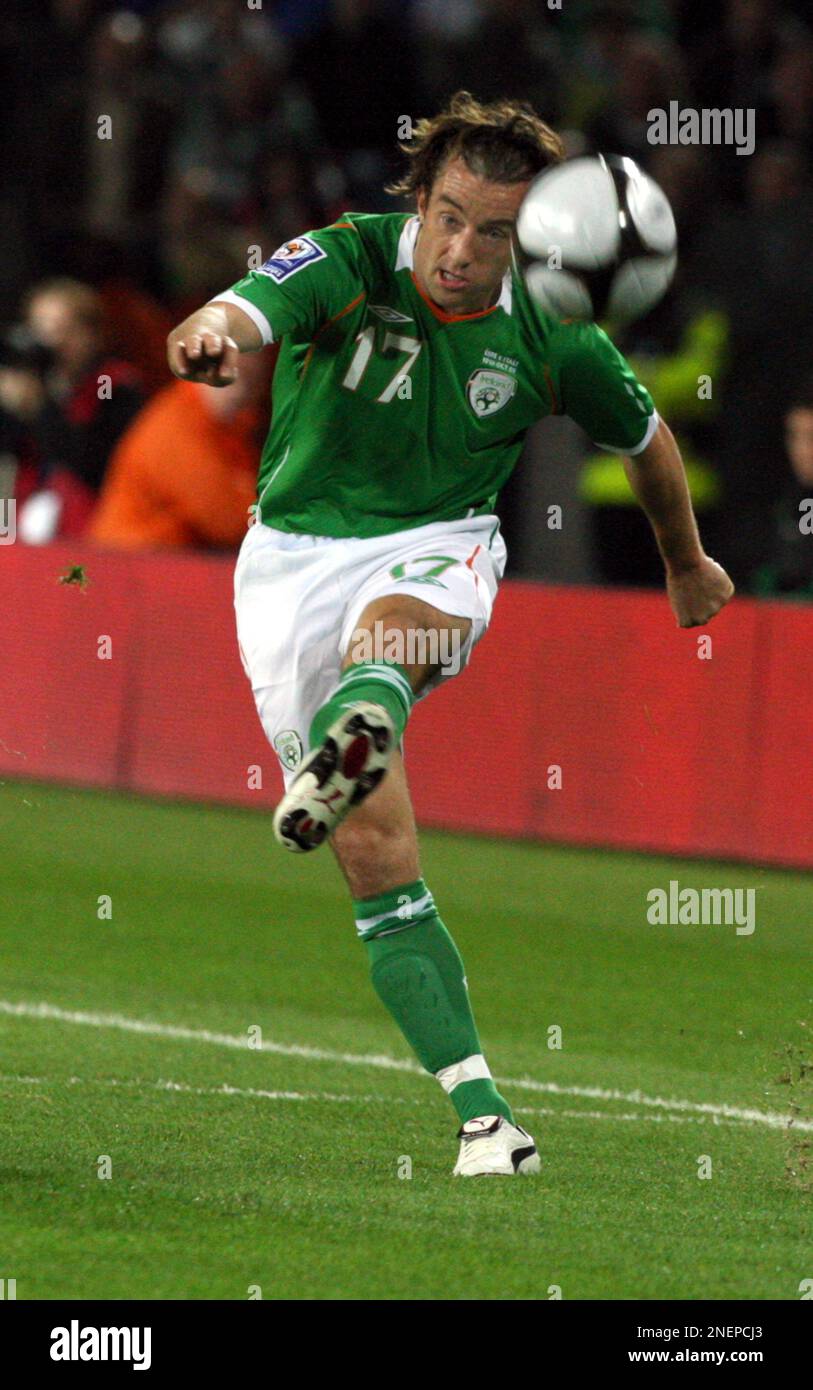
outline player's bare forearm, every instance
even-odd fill
[[[667,592],[679,626],[688,627],[704,624],[712,618],[733,595],[734,586],[723,568],[705,554],[699,535],[682,460],[675,440],[667,425],[662,420],[652,440],[640,454],[625,459],[626,473],[635,496],[650,521],[666,570]]]
[[[181,379],[201,382],[218,387],[230,385],[237,379],[239,353],[258,351],[263,345],[261,332],[251,318],[235,305],[220,301],[205,305],[187,318],[170,333],[167,340],[167,359],[171,371]]]
[[[678,572],[695,567],[703,557],[703,553],[684,469],[674,437],[666,424],[662,420],[651,441],[641,453],[624,460],[625,470],[635,496],[650,521],[667,570]]]

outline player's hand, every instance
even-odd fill
[[[689,569],[675,570],[667,569],[667,593],[679,627],[686,628],[705,624],[721,610],[734,594],[734,585],[724,569],[710,557],[703,555],[700,561]]]
[[[205,330],[197,333],[188,333],[181,339],[170,338],[168,346],[168,360],[171,369],[176,376],[184,380],[200,382],[216,387],[224,387],[234,383],[238,375],[239,347],[232,337]]]

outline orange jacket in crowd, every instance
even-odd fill
[[[234,411],[229,410],[227,395],[238,387],[214,388],[177,380],[154,396],[132,423],[113,452],[97,508],[91,520],[87,535],[102,545],[131,548],[204,547],[233,547],[239,544],[247,527],[249,506],[255,501],[260,449],[260,411],[253,405],[242,404]]]

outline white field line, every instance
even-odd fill
[[[128,1032],[146,1036],[209,1044],[252,1052],[263,1052],[313,1061],[378,1068],[426,1076],[425,1072],[413,1061],[376,1054],[357,1054],[292,1044],[283,1044],[264,1039],[249,1048],[248,1034],[234,1035],[132,1018],[122,1015],[68,1010],[45,1003],[16,1002],[0,1000],[0,1015],[53,1021]],[[813,1121],[787,1114],[747,1107],[650,1096],[637,1090],[628,1092],[594,1086],[565,1085],[526,1078],[496,1077],[499,1084],[537,1093],[625,1103],[667,1112],[709,1116],[777,1128],[793,1127],[797,1131],[813,1131]]]
[[[167,1079],[147,1080],[128,1078],[85,1078],[78,1076],[63,1078],[0,1074],[0,1084],[13,1084],[51,1087],[66,1086],[93,1086],[144,1091],[152,1090],[210,1097],[219,1096],[290,1102],[374,1103],[393,1104],[392,1098],[370,1095],[350,1095],[322,1092],[310,1092],[287,1091],[235,1086],[225,1082],[217,1086],[196,1086]],[[410,1104],[406,1100],[396,1097],[395,1104]]]
[[[212,1087],[197,1086],[165,1079],[145,1080],[110,1078],[84,1078],[76,1076],[65,1078],[0,1074],[0,1086],[7,1084],[50,1087],[67,1086],[87,1086],[176,1093],[212,1097],[235,1097],[239,1099],[296,1102],[353,1104],[371,1103],[419,1106],[424,1103],[418,1098],[410,1100],[379,1095],[346,1095],[322,1092],[275,1091],[248,1087],[239,1087],[226,1083]],[[652,1114],[625,1113],[606,1111],[566,1110],[543,1107],[514,1106],[514,1114],[597,1121],[641,1122],[740,1126],[747,1125],[749,1121],[702,1115]]]

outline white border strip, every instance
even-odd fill
[[[220,303],[230,304],[238,308],[248,316],[259,330],[262,336],[263,346],[271,345],[274,341],[272,328],[269,321],[263,311],[246,298],[237,294],[231,290],[227,290],[207,301],[208,305]]]
[[[647,426],[642,440],[635,447],[620,448],[614,445],[601,443],[595,440],[596,447],[625,456],[635,456],[644,450],[651,441],[660,423],[660,418],[656,409],[648,420]]]

